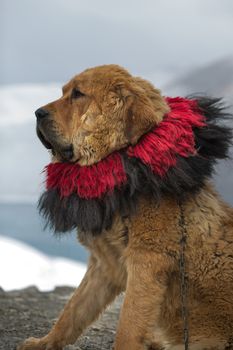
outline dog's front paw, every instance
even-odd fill
[[[62,350],[63,348],[63,347],[53,344],[52,344],[43,338],[40,339],[36,338],[28,338],[21,344],[17,347],[17,350]]]
[[[41,344],[41,340],[37,338],[28,338],[21,344],[17,347],[17,350],[45,350],[46,348]]]

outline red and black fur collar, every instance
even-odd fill
[[[159,125],[143,136],[136,145],[111,154],[96,164],[82,167],[74,163],[51,163],[46,168],[46,191],[39,200],[39,209],[49,225],[57,232],[65,232],[75,228],[94,233],[99,233],[104,229],[110,229],[116,211],[123,217],[127,217],[136,209],[138,196],[145,194],[153,196],[157,203],[163,194],[169,194],[178,198],[184,197],[188,193],[193,193],[201,188],[207,178],[211,176],[216,159],[226,158],[231,140],[231,129],[217,124],[227,116],[220,99],[198,98],[178,98],[166,98],[170,111]]]

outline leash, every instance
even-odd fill
[[[180,273],[180,280],[181,298],[182,312],[183,328],[183,332],[184,350],[189,350],[189,338],[188,317],[188,308],[187,303],[188,295],[187,297],[188,287],[188,277],[186,267],[185,253],[186,249],[187,237],[187,228],[185,220],[184,209],[182,204],[179,200],[180,216],[179,224],[181,236],[180,241],[180,257],[179,261]]]

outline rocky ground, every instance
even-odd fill
[[[5,292],[0,288],[0,350],[15,350],[17,344],[29,336],[40,337],[46,334],[62,309],[65,303],[73,291],[73,288],[64,287],[60,287],[51,292],[40,292],[36,287],[30,287],[23,290],[17,291]],[[98,321],[88,329],[75,345],[66,347],[66,350],[110,350],[113,344],[120,307],[122,298],[118,298],[112,306],[108,308]]]

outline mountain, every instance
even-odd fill
[[[214,62],[208,65],[203,66],[195,69],[181,76],[176,78],[165,86],[165,91],[169,94],[173,95],[180,94],[205,93],[210,95],[224,97],[233,102],[233,57],[229,57]]]
[[[217,97],[223,97],[229,107],[229,111],[232,112],[232,116],[229,121],[229,125],[233,128],[233,57],[229,57],[214,62],[208,65],[202,66],[191,71],[181,76],[176,78],[166,85],[163,89],[167,95],[175,96],[178,95],[185,96],[190,94],[201,93]],[[233,204],[233,146],[230,151],[231,159],[227,161],[220,161],[216,167],[216,174],[214,178],[214,181],[219,191],[222,195],[229,203]]]

